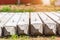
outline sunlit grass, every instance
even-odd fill
[[[19,35],[21,36],[15,35],[10,36],[12,37],[6,37],[0,38],[0,40],[30,40],[30,37],[25,35]]]
[[[20,35],[19,39],[20,37],[20,40],[29,40],[29,36],[24,35]]]
[[[11,8],[9,7],[3,7],[0,11],[4,12],[8,12],[11,11]]]
[[[56,36],[51,36],[51,38],[50,36],[51,40],[55,40]]]
[[[34,10],[32,9],[13,9],[13,10],[9,7],[3,7],[0,11],[1,12],[34,12]]]

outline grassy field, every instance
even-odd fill
[[[8,11],[13,12],[37,12],[44,11],[42,12],[46,11],[50,11],[48,12],[53,11],[59,11],[60,10],[60,6],[49,6],[37,5],[28,5],[30,6],[24,5],[0,5],[0,11],[6,11],[10,12]]]

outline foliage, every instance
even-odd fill
[[[13,9],[12,11],[10,7],[3,7],[0,11],[1,12],[33,12],[35,10],[31,9]]]
[[[20,36],[20,40],[29,40],[29,36],[21,35]]]
[[[7,7],[3,7],[1,11],[3,12],[7,12],[11,11],[11,8]]]
[[[51,36],[51,40],[55,40],[56,36]]]
[[[13,40],[17,40],[18,39],[18,35],[14,34],[16,35],[12,35],[11,38]]]

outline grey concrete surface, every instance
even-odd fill
[[[30,25],[31,29],[30,27],[31,31],[31,35],[42,35],[43,33],[43,24],[41,20],[37,14],[37,12],[32,12],[31,15],[31,27]]]
[[[43,27],[44,31],[43,31],[45,35],[51,35],[55,34],[56,36],[56,23],[52,20],[46,15],[45,16],[44,12],[39,13],[41,12],[38,13],[38,14],[41,18],[44,23],[44,29]]]
[[[57,32],[60,36],[60,17],[58,17],[59,15],[58,12],[55,16],[54,13],[55,12],[50,12],[48,13],[50,14],[46,13],[51,19],[52,17],[52,21],[53,19],[56,23],[57,21],[58,26],[57,24]],[[56,16],[57,14],[58,16]]]
[[[4,12],[6,13],[0,12],[0,36],[5,36],[17,34],[18,35],[24,34],[22,35],[26,34],[24,35],[57,35],[55,34],[60,35],[60,12],[30,12],[30,15],[29,12],[17,13],[10,12],[12,13],[8,12]]]
[[[2,33],[4,24],[8,21],[11,16],[14,16],[11,14],[6,14],[2,13],[1,15],[3,15],[0,19],[0,26],[2,29],[1,28],[1,33]],[[4,34],[0,34],[2,35]]]
[[[6,23],[4,26],[4,36],[11,35],[15,35],[16,33],[17,27],[17,23],[21,15],[21,13],[17,14],[16,12],[12,17],[13,18],[9,18],[11,19],[7,22]]]
[[[26,13],[22,13],[21,17],[18,23],[18,32],[19,36],[20,34],[24,34],[28,35],[29,34],[28,29],[29,31],[29,13],[27,11]]]

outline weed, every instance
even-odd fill
[[[1,11],[3,12],[7,12],[11,11],[11,8],[7,7],[3,7]]]
[[[35,10],[31,9],[13,9],[12,11],[10,7],[3,7],[0,11],[3,12],[33,12]]]
[[[15,9],[17,10],[13,10],[13,12],[33,12],[35,10],[31,9],[26,9],[28,10],[24,9],[19,9],[21,10]]]
[[[51,36],[51,40],[55,40],[56,36]]]
[[[18,35],[14,34],[16,35],[12,35],[11,38],[13,40],[17,40],[18,39]]]
[[[21,35],[20,36],[20,40],[29,40],[29,36]]]

